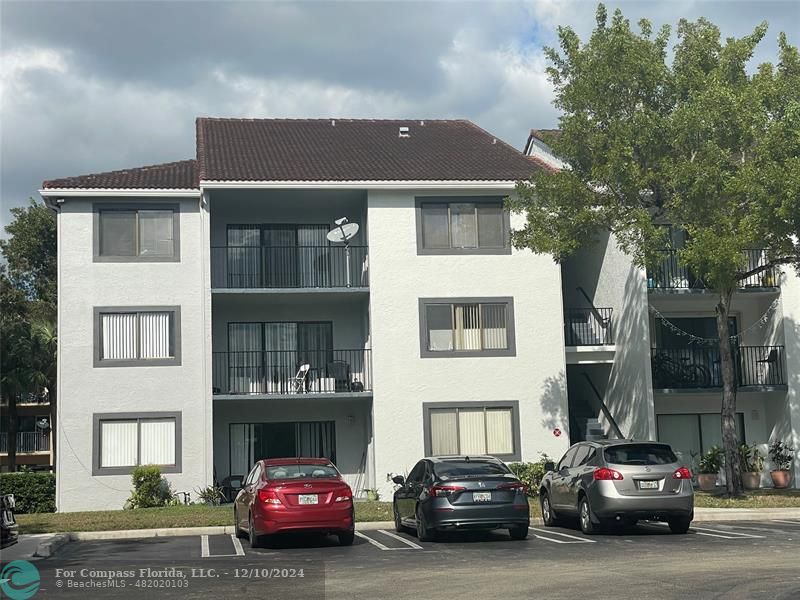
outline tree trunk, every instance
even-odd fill
[[[16,472],[17,439],[18,418],[17,403],[17,399],[16,395],[11,393],[8,399],[9,404],[8,417],[7,446],[8,466],[9,472]]]
[[[721,415],[721,429],[725,459],[724,466],[727,493],[731,496],[741,496],[743,492],[743,486],[741,474],[739,450],[739,442],[736,430],[736,413],[737,373],[734,361],[728,321],[732,294],[732,290],[727,290],[720,294],[719,302],[716,307],[716,319],[719,342],[723,388]]]

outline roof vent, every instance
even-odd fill
[[[336,122],[333,118],[331,121],[331,126],[335,128]]]
[[[405,126],[401,126],[400,128],[399,126],[399,137],[402,138],[409,138],[410,134],[409,127]]]
[[[424,126],[425,124],[424,120],[420,120],[420,126]]]

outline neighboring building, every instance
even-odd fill
[[[720,445],[721,377],[717,343],[700,344],[675,329],[703,338],[715,338],[715,294],[707,291],[700,279],[677,263],[675,250],[665,252],[664,261],[650,273],[634,266],[608,233],[601,235],[561,265],[565,320],[568,403],[572,441],[597,433],[614,437],[618,430],[625,436],[664,440],[679,450],[687,461],[714,445]],[[740,438],[750,444],[760,444],[764,456],[769,442],[779,438],[800,449],[800,279],[791,267],[769,271],[746,280],[733,299],[732,331],[743,334],[734,347],[738,381],[737,412]],[[563,167],[546,142],[559,132],[531,130],[525,152],[555,169]],[[756,268],[766,258],[760,249],[748,250],[748,263]],[[680,231],[671,231],[674,246],[679,249],[684,239]],[[763,486],[771,486],[769,460],[762,478]],[[794,487],[800,479],[800,460],[794,460]]]
[[[423,454],[490,453],[508,460],[537,460],[541,451],[559,457],[569,442],[561,271],[551,258],[508,247],[509,217],[501,203],[518,181],[546,163],[527,157],[468,121],[262,120],[197,119],[197,159],[45,182],[41,194],[58,213],[58,384],[59,412],[57,506],[62,511],[121,508],[129,493],[133,464],[160,463],[176,491],[189,491],[247,473],[253,461],[262,457],[310,455],[332,457],[359,496],[369,487],[391,495],[390,474],[407,472]],[[342,216],[361,227],[346,248],[325,238]]]
[[[50,427],[51,407],[46,387],[42,392],[22,395],[17,398],[16,403],[17,420],[16,435],[16,460],[17,469],[24,467],[36,470],[51,470],[53,464],[52,441],[52,432]],[[3,414],[0,418],[0,471],[7,471],[9,466],[9,427],[8,400],[4,398],[0,402],[0,409]]]

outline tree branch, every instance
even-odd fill
[[[737,280],[743,280],[773,268],[773,267],[784,264],[793,264],[797,263],[800,264],[800,256],[786,256],[770,261],[767,263],[745,272],[737,272],[736,275]]]

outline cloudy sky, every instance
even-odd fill
[[[557,25],[571,25],[583,38],[592,30],[596,2],[574,0],[549,0],[484,2],[165,2],[0,0],[0,175],[0,224],[7,224],[9,207],[25,203],[45,179],[183,159],[193,157],[195,116],[280,117],[468,118],[519,148],[531,127],[551,127],[557,124],[550,86],[544,74],[543,45],[554,45]],[[773,60],[778,32],[785,29],[793,43],[800,43],[800,1],[680,1],[638,2],[606,2],[610,9],[620,7],[633,22],[646,15],[656,26],[705,15],[720,26],[724,35],[742,36],[764,19],[771,25],[756,59]]]

